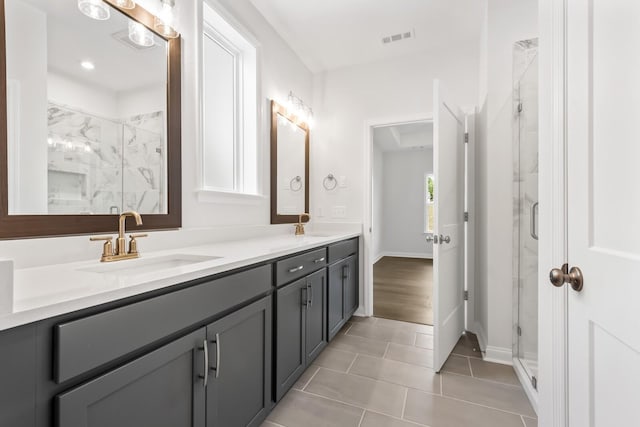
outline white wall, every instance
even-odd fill
[[[425,241],[425,204],[425,175],[433,172],[433,150],[429,149],[419,150],[393,151],[384,152],[383,163],[384,176],[383,191],[383,198],[382,253],[392,255],[400,255],[429,258],[433,256],[433,246]]]
[[[481,93],[479,104],[481,108],[477,124],[478,138],[476,165],[477,174],[476,211],[478,215],[476,249],[477,256],[476,317],[480,331],[486,341],[487,355],[510,357],[511,352],[513,324],[512,313],[513,298],[512,291],[512,232],[513,222],[512,183],[513,179],[512,134],[512,86],[513,44],[517,41],[537,37],[537,0],[489,0],[487,14],[486,55],[481,62],[480,76],[486,76],[486,95]]]
[[[103,118],[114,119],[119,118],[117,100],[116,94],[110,90],[74,79],[53,71],[49,71],[47,75],[47,92],[48,100],[60,105],[68,107]]]
[[[382,238],[384,230],[383,226],[384,222],[384,202],[383,198],[384,176],[384,165],[383,160],[384,152],[374,143],[372,154],[372,166],[373,170],[372,183],[372,231],[371,235],[372,239],[372,252],[373,262],[375,262],[382,256],[383,252]]]
[[[19,189],[12,187],[10,199],[16,202],[10,204],[11,212],[25,214],[39,214],[47,212],[47,59],[47,19],[45,14],[36,8],[23,2],[6,2],[6,37],[7,85],[11,96],[8,101],[9,116],[13,118],[9,123],[9,152],[13,159],[20,158],[19,162],[14,162],[9,169],[10,183],[19,185]]]
[[[317,219],[321,210],[324,215],[320,220],[330,222],[362,222],[365,215],[365,192],[366,178],[363,159],[370,142],[365,140],[366,122],[372,120],[380,124],[391,121],[405,121],[409,118],[428,118],[432,112],[433,78],[441,79],[454,100],[462,107],[475,105],[477,99],[478,81],[478,46],[452,46],[447,50],[414,55],[376,63],[359,65],[314,75],[314,98],[313,105],[318,124],[311,146],[311,208]],[[330,173],[345,177],[347,186],[331,191],[322,189],[322,179]],[[333,206],[344,206],[347,210],[344,218],[332,217]]]

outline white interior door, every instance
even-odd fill
[[[439,81],[434,80],[434,172],[435,194],[434,271],[434,369],[439,372],[464,330],[464,216],[464,136],[465,130],[464,117],[459,108],[452,103]]]
[[[640,426],[640,391],[640,241],[640,144],[638,140],[638,120],[640,116],[640,55],[637,50],[640,39],[640,2],[636,0],[569,0],[567,12],[568,92],[568,166],[568,267],[580,267],[584,277],[584,287],[580,293],[569,289],[568,314],[568,366],[569,426],[575,427]]]

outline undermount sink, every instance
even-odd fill
[[[108,263],[104,263],[98,266],[87,268],[79,269],[79,271],[98,273],[110,275],[125,276],[131,276],[191,265],[214,260],[222,258],[217,256],[206,256],[183,254],[170,255],[152,258],[144,258]]]

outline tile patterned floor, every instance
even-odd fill
[[[474,335],[463,335],[440,374],[435,374],[432,369],[433,353],[433,327],[378,318],[358,318],[354,317],[319,356],[271,413],[261,427],[414,427],[418,426],[439,427],[537,427],[536,416],[511,367],[482,361]]]

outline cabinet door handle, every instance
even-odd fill
[[[300,265],[300,266],[292,268],[287,271],[290,273],[295,273],[295,272],[303,270],[304,266],[302,265]]]
[[[325,261],[325,257],[321,257],[321,258],[314,260],[314,263],[320,263]]]
[[[221,362],[220,355],[221,354],[220,347],[221,349],[220,334],[216,332],[215,339],[215,340],[211,342],[216,344],[216,365],[217,366],[209,368],[213,371],[215,371],[215,378],[219,378],[220,368],[220,360]]]
[[[199,378],[203,379],[203,387],[207,388],[208,380],[208,368],[209,364],[208,349],[208,343],[206,339],[203,342],[203,347],[198,348],[204,351],[204,373],[203,375],[199,375]]]
[[[310,296],[309,299],[309,308],[312,308],[313,306],[313,288],[311,283],[308,283],[308,287],[309,291],[308,291]]]
[[[309,292],[309,288],[307,284],[305,287],[306,288],[301,288],[301,294],[302,304],[300,304],[308,309],[309,307],[309,297],[308,299]]]
[[[533,239],[538,240],[538,236],[536,224],[537,209],[539,204],[540,203],[536,202],[531,206],[530,211],[530,234]]]

